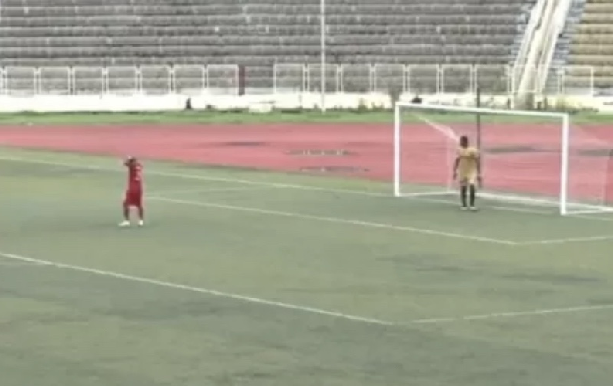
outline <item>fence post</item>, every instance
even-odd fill
[[[245,95],[246,83],[246,69],[245,65],[239,65],[238,72],[238,95],[241,96]]]

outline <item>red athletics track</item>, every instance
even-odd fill
[[[133,155],[145,158],[295,172],[325,168],[357,168],[354,172],[326,173],[354,177],[391,181],[393,170],[393,132],[390,124],[286,124],[242,125],[192,125],[68,126],[0,126],[0,144],[25,148],[70,151],[118,156]],[[482,142],[486,149],[517,146],[537,148],[538,151],[485,152],[484,174],[488,188],[524,193],[558,195],[560,173],[560,128],[554,125],[499,124],[486,126],[482,131]],[[423,123],[403,126],[403,181],[436,184],[444,184],[448,179],[455,145],[443,134]],[[613,193],[613,184],[605,184],[613,170],[607,157],[573,155],[570,160],[570,196],[577,198],[601,198],[606,191]],[[583,126],[571,140],[574,148],[588,150],[613,148],[613,130],[605,126]],[[311,150],[344,150],[350,154],[342,156],[315,156],[291,154]],[[459,134],[471,134],[472,125],[453,125],[453,130]]]

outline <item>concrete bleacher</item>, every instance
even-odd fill
[[[245,66],[248,87],[271,88],[273,63],[318,63],[320,50],[319,0],[189,0],[178,2],[162,0],[2,0],[0,30],[0,66],[113,66],[136,65],[236,64]],[[459,88],[470,83],[467,79],[471,72],[462,69],[462,65],[484,65],[478,80],[486,85],[504,78],[504,66],[512,62],[513,48],[521,37],[533,0],[433,0],[420,2],[393,0],[328,0],[326,8],[328,64],[413,64],[425,68],[415,67],[414,78],[419,79],[425,89],[436,83],[439,76],[436,70],[424,70],[437,64],[458,65],[454,76],[453,67],[445,77],[448,88]],[[317,84],[318,71],[313,71],[313,84]]]
[[[589,78],[593,76],[593,86],[597,93],[613,94],[613,0],[587,0],[580,23],[576,25],[572,36],[568,61],[570,68],[567,81],[578,84],[586,84],[592,82]],[[586,70],[593,67],[593,72]]]

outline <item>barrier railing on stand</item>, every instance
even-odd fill
[[[275,64],[273,71],[273,94],[292,93],[302,93],[309,89],[308,82],[308,66],[304,64]]]
[[[215,94],[238,95],[241,87],[239,65],[180,65],[174,66],[152,65],[148,66],[71,67],[0,67],[0,93],[4,95],[128,95],[132,94],[149,95],[163,95],[170,94],[193,95]],[[506,65],[411,65],[375,63],[371,64],[327,64],[325,71],[327,93],[378,93],[403,92],[417,95],[472,94],[479,88],[483,94],[498,95],[513,95],[519,69]],[[276,94],[310,92],[321,92],[321,68],[319,64],[281,63],[273,66],[270,92]],[[548,92],[560,95],[595,95],[595,89],[599,84],[593,66],[566,66],[548,72],[524,68],[520,71],[534,71],[536,78],[548,77]],[[599,69],[600,74],[609,74],[613,69]]]
[[[553,75],[552,92],[557,95],[576,95],[595,96],[594,69],[592,66],[566,66],[552,69],[555,75]]]

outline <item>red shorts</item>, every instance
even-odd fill
[[[142,206],[142,190],[127,190],[125,195],[124,204],[124,205],[129,206],[134,206],[138,207]]]

